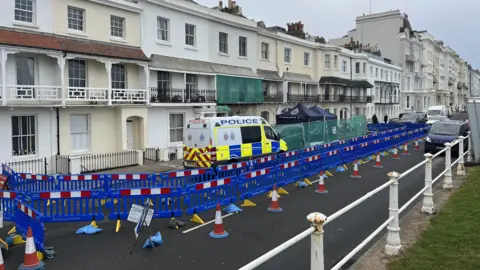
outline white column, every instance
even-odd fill
[[[216,75],[212,76],[214,77],[214,84],[213,89],[215,90],[214,94],[215,92],[215,100],[216,102],[218,97],[217,92],[217,77]]]
[[[1,97],[2,97],[1,101],[3,106],[7,105],[7,90],[6,83],[7,85],[6,78],[6,63],[8,55],[6,52],[5,48],[2,48],[0,49],[1,59],[0,67],[1,71],[1,83],[2,81],[1,90]]]
[[[385,250],[386,255],[394,256],[399,254],[402,246],[401,245],[399,219],[398,184],[398,179],[400,175],[396,172],[390,172],[388,175],[392,181],[392,184],[390,185],[389,208],[389,217],[394,217],[387,228],[388,232],[387,231],[387,236]]]
[[[81,172],[81,159],[78,155],[77,157],[70,157],[70,163],[69,161],[70,167],[70,174],[80,174]]]
[[[323,223],[327,220],[326,216],[320,213],[316,212],[317,213],[312,213],[307,216],[307,220],[311,222],[315,230],[311,235],[311,270],[325,270],[324,259],[324,254],[323,235],[324,231],[323,228]]]
[[[429,153],[423,154],[426,159],[425,168],[425,186],[429,188],[425,189],[422,206],[422,212],[428,213],[429,214],[433,214],[434,212],[433,190],[432,187],[432,159],[433,155]]]
[[[112,64],[113,64],[109,59],[108,61],[104,61],[105,67],[106,67],[108,88],[106,89],[108,89],[107,93],[108,97],[108,105],[112,105],[112,83],[111,72]]]
[[[461,176],[465,176],[466,174],[465,168],[464,165],[464,156],[463,158],[464,152],[464,143],[465,137],[463,136],[459,136],[460,141],[459,144],[459,160],[457,168],[457,175]]]
[[[452,175],[451,168],[451,143],[445,143],[445,145],[447,148],[447,149],[445,153],[445,166],[446,172],[444,176],[443,190],[444,189],[453,189]]]
[[[468,139],[468,147],[467,162],[473,162],[473,155],[472,150],[473,152],[472,143],[472,135],[470,130],[468,133],[469,134]]]
[[[145,81],[146,95],[146,99],[147,105],[150,105],[151,92],[150,91],[150,72],[148,64],[147,64],[143,66],[145,74]]]
[[[57,56],[57,62],[59,66],[60,72],[60,77],[61,85],[60,83],[61,88],[60,93],[60,97],[62,101],[62,106],[66,106],[66,98],[68,94],[68,91],[66,90],[65,83],[65,59],[64,57],[60,55],[61,56]]]
[[[182,95],[182,101],[185,102],[186,98],[186,93],[187,89],[186,84],[187,86],[186,79],[186,75],[188,74],[184,73],[183,75],[184,75],[183,77],[184,81]],[[172,95],[173,96],[174,96],[173,92]]]

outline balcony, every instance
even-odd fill
[[[289,94],[287,97],[287,101],[289,102],[296,103],[300,103],[304,102],[311,103],[315,103],[319,101],[319,99],[318,95],[305,95]]]
[[[415,58],[413,54],[406,54],[405,57],[405,61],[408,62],[415,62]]]
[[[344,96],[345,102],[348,103],[371,103],[373,100],[372,96]]]
[[[264,102],[267,103],[283,103],[283,95],[282,93],[278,93],[276,94],[264,94]]]
[[[377,105],[384,105],[399,104],[399,98],[394,96],[389,96],[391,97],[382,97],[379,99],[375,99],[374,103]]]
[[[340,96],[338,95],[319,95],[318,98],[320,103],[335,103],[344,102],[344,97],[342,94],[342,101],[340,101]]]
[[[68,87],[67,89],[68,93],[66,98],[67,104],[80,104],[84,103],[95,104],[143,104],[148,101],[147,96],[147,90],[143,89],[111,89],[111,95],[108,94],[109,90],[106,88],[75,87],[74,87]]]
[[[192,89],[173,89],[169,88],[167,89],[159,88],[155,88],[151,88],[150,99],[150,103],[172,103],[176,104],[185,103],[191,104],[192,103],[216,103],[216,90]]]
[[[6,87],[7,93],[6,100],[8,104],[22,103],[23,104],[51,104],[60,103],[62,99],[61,91],[61,87],[57,86],[48,86],[26,85],[7,85]]]

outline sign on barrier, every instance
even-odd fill
[[[220,179],[186,186],[187,191],[186,202],[188,206],[187,210],[187,214],[191,215],[215,208],[216,204],[219,203],[222,205],[228,204],[236,201],[237,197],[237,185],[236,176]]]
[[[144,211],[144,207],[140,205],[134,204],[133,204],[131,208],[128,216],[127,219],[129,221],[137,224],[138,223],[141,221],[142,215]],[[145,222],[147,226],[150,226],[150,224],[154,214],[154,210],[149,208],[145,217]]]

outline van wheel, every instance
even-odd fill
[[[238,163],[239,161],[235,159],[230,159],[232,160],[229,160],[228,164]]]

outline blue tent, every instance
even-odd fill
[[[329,112],[317,106],[313,106],[309,108],[309,110],[315,112],[315,113],[320,115],[323,116],[325,120],[333,120],[337,119],[337,117],[336,115]]]
[[[312,111],[307,107],[304,105],[299,103],[295,107],[276,116],[277,124],[287,124],[303,122],[318,121],[320,121],[324,120],[324,116]]]

